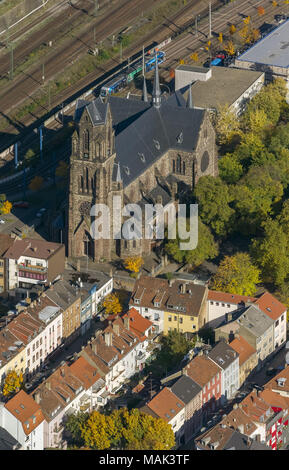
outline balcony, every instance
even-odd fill
[[[43,266],[32,265],[23,263],[18,263],[17,266],[19,270],[24,271],[39,273],[43,273],[47,272],[47,267]]]

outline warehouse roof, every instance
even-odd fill
[[[280,67],[287,68],[289,67],[289,20],[288,20],[282,24],[248,50],[245,53],[238,57],[238,61],[242,61],[263,64]]]

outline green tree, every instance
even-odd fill
[[[233,197],[230,193],[228,186],[218,177],[204,176],[199,179],[195,190],[195,194],[199,207],[200,217],[205,224],[210,226],[217,236],[224,237],[232,231],[234,224],[234,211],[230,204],[233,200]]]
[[[218,254],[218,247],[210,230],[207,226],[203,224],[199,217],[198,224],[198,243],[197,247],[193,250],[180,250],[179,243],[180,245],[180,240],[177,235],[177,238],[166,241],[165,250],[176,262],[181,263],[185,263],[192,264],[193,268],[201,264],[206,260],[215,258]]]
[[[279,287],[289,278],[289,246],[288,227],[284,230],[278,220],[267,219],[262,225],[264,232],[264,236],[254,239],[252,242],[251,253],[253,258],[261,269],[263,278],[266,282],[270,282]]]
[[[212,289],[229,293],[243,295],[253,295],[256,291],[256,286],[260,281],[260,271],[252,262],[248,253],[238,253],[232,256],[226,256],[221,262],[212,282]]]
[[[74,445],[80,447],[84,446],[84,439],[82,438],[81,431],[81,426],[83,426],[86,422],[89,416],[89,413],[77,412],[79,413],[72,414],[68,416],[66,421],[65,424],[65,429],[70,433],[71,437],[72,445]]]
[[[235,155],[233,154],[226,154],[226,155],[222,157],[219,161],[218,168],[219,166],[219,174],[222,180],[227,184],[232,184],[236,183],[240,179],[243,174],[244,171],[242,165],[238,161]]]
[[[232,140],[235,135],[239,135],[241,133],[240,128],[240,124],[238,119],[235,113],[231,110],[230,110],[228,105],[223,105],[225,106],[221,106],[217,109],[217,113],[215,122],[215,126],[217,137],[218,142],[222,145],[223,144],[228,144]]]

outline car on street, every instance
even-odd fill
[[[2,219],[0,219],[0,224],[5,224],[5,221]]]

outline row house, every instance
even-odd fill
[[[33,391],[33,398],[41,410],[45,418],[43,434],[44,448],[66,448],[66,444],[65,437],[63,433],[66,417],[80,411],[85,411],[89,412],[98,407],[98,396],[105,391],[105,383],[101,378],[96,369],[92,366],[82,357],[78,359],[71,365],[63,364],[47,379]]]
[[[0,426],[6,429],[16,440],[21,445],[20,450],[44,450],[44,433],[45,419],[40,407],[33,399],[22,390],[6,403],[0,403]]]
[[[264,314],[274,321],[273,332],[274,339],[273,340],[273,347],[275,351],[276,351],[285,345],[286,339],[286,330],[287,314],[287,310],[286,306],[277,300],[273,295],[268,292],[264,292],[255,302],[255,303]]]
[[[185,405],[168,387],[164,387],[158,394],[143,407],[139,410],[147,414],[149,414],[156,418],[160,418],[164,420],[171,425],[173,431],[175,436],[176,445],[177,447],[184,442],[184,435],[185,413]]]
[[[256,348],[255,350],[241,335],[235,334],[234,340],[230,342],[230,347],[236,351],[239,356],[239,387],[241,387],[253,370],[257,367],[258,363]]]
[[[209,412],[215,411],[221,404],[222,390],[222,368],[216,364],[206,355],[198,355],[190,362],[184,368],[185,373],[199,385],[202,389],[202,412],[204,417],[206,418]]]
[[[169,387],[172,392],[184,403],[185,407],[184,439],[184,443],[188,442],[192,437],[194,435],[199,431],[202,426],[202,387],[195,382],[192,378],[187,375],[185,370],[185,374],[176,380],[174,384]]]
[[[253,439],[242,433],[234,428],[230,427],[223,423],[220,423],[208,430],[203,433],[195,439],[195,446],[196,450],[218,451],[221,450],[235,450],[239,451],[243,450],[245,451],[250,450],[254,451],[263,450],[270,450],[265,444],[260,442],[258,438]]]
[[[26,238],[24,239],[15,239],[3,256],[6,263],[6,270],[5,274],[6,280],[6,290],[15,289],[25,297],[28,290],[36,284],[47,285],[55,280],[60,274],[64,272],[65,264],[65,249],[64,245],[56,243],[48,242],[44,240]]]
[[[248,302],[253,302],[257,299],[253,297],[231,294],[218,291],[208,290],[207,305],[207,318],[206,322],[208,326],[214,329],[219,327],[228,317],[228,314],[237,310],[245,306]]]
[[[222,377],[221,381],[222,387],[222,403],[233,398],[239,388],[239,354],[229,345],[225,341],[220,341],[208,354],[208,356],[214,363],[220,367],[222,371],[221,373]]]
[[[7,261],[4,256],[9,247],[13,244],[14,240],[14,239],[9,236],[11,235],[5,234],[0,234],[0,293],[4,292],[6,289],[6,283],[7,285],[6,277],[7,265]]]
[[[81,318],[80,311],[81,313],[81,294],[79,288],[71,285],[68,281],[61,279],[52,284],[45,292],[45,296],[62,310],[62,338],[66,343],[72,341],[80,334]]]
[[[289,396],[289,367],[287,364],[286,367],[273,378],[265,384],[265,388],[277,393],[283,396],[288,398]]]
[[[157,332],[166,334],[170,331],[174,330],[183,333],[195,333],[206,324],[207,295],[208,289],[204,286],[195,284],[191,282],[175,280],[171,281],[147,276],[142,276],[136,282],[130,301],[130,306],[136,308],[141,315],[153,322]]]
[[[2,389],[5,378],[9,371],[15,370],[18,374],[20,373],[25,374],[26,370],[26,347],[23,341],[18,339],[18,337],[11,333],[7,327],[0,330],[0,385]]]
[[[91,340],[87,346],[80,353],[86,360],[99,370],[101,377],[105,380],[107,391],[112,394],[116,393],[121,387],[124,382],[137,372],[141,370],[145,357],[148,357],[148,347],[152,338],[147,337],[144,333],[148,328],[146,323],[142,337],[131,329],[130,325],[135,323],[135,318],[140,314],[133,313],[134,320],[132,322],[129,314],[123,318],[118,317],[102,331],[97,331],[97,336]]]

